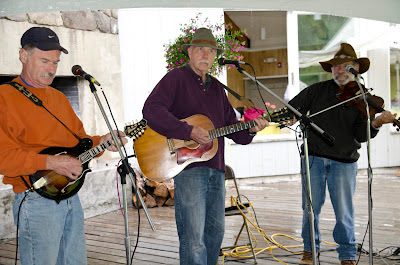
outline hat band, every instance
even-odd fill
[[[193,45],[194,44],[204,43],[216,46],[217,43],[213,41],[205,40],[194,40],[190,43]]]
[[[337,56],[333,57],[335,58],[339,58],[342,59],[346,58],[356,60],[357,58],[350,56],[342,54]]]

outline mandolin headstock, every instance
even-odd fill
[[[133,139],[134,140],[144,133],[144,131],[147,126],[147,121],[144,119],[140,120],[140,121],[133,124],[129,124],[124,127],[124,131],[125,135]]]
[[[269,114],[267,113],[264,114],[266,120],[267,120],[270,122],[274,122],[278,123],[283,124],[288,122],[294,118],[294,114],[285,107],[284,107]]]

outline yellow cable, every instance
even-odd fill
[[[275,257],[272,252],[273,249],[281,248],[293,254],[302,254],[304,251],[300,251],[295,252],[288,249],[291,248],[298,248],[303,246],[303,244],[297,245],[284,246],[279,243],[275,240],[275,237],[284,237],[298,241],[302,242],[302,239],[293,237],[285,234],[278,233],[271,236],[271,238],[266,234],[265,230],[261,229],[255,222],[254,216],[249,210],[248,212],[252,217],[251,221],[247,216],[242,210],[242,208],[247,210],[247,207],[240,202],[239,202],[231,195],[231,206],[236,205],[241,214],[247,221],[245,224],[247,227],[250,234],[254,241],[254,245],[253,248],[256,256],[261,253],[265,251],[269,250],[272,257],[277,261],[281,263],[286,264],[286,263],[276,258]],[[253,255],[244,255],[250,252],[252,252],[251,247],[247,246],[239,246],[232,249],[231,252],[223,252],[225,256],[230,256],[234,258],[253,258]],[[250,228],[249,223],[253,226],[264,239],[264,241],[268,244],[268,248],[257,248],[257,242],[256,238]],[[338,244],[334,243],[330,243],[323,240],[321,241],[327,244],[337,246]],[[254,206],[250,201],[250,207]],[[276,246],[271,246],[270,243],[271,242]]]

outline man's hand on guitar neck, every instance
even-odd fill
[[[208,131],[202,128],[197,126],[193,126],[192,132],[191,133],[190,138],[200,144],[206,144],[210,142],[211,140],[209,136],[209,135]]]
[[[120,145],[125,145],[128,141],[125,136],[125,133],[120,131],[114,130],[113,131],[114,133],[117,137],[118,139],[118,134],[120,135],[123,143],[122,144],[120,140],[118,140]],[[100,144],[106,141],[111,139],[112,138],[110,133],[107,134],[102,136],[100,140]],[[114,143],[113,141],[111,146],[107,148],[107,150],[115,152],[119,150],[117,148]]]
[[[46,161],[46,168],[47,170],[51,170],[60,175],[65,176],[73,180],[77,179],[80,176],[82,172],[82,163],[77,159],[68,155],[58,155],[56,156],[52,155],[48,155]]]
[[[250,134],[251,133],[255,133],[264,129],[264,128],[269,126],[269,122],[267,120],[263,119],[263,118],[261,115],[257,118],[253,120],[255,121],[257,125],[249,129]]]

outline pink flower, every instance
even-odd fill
[[[276,107],[276,105],[271,105],[270,107],[273,109],[277,108]]]
[[[271,104],[269,102],[266,102],[265,104],[268,108]]]

